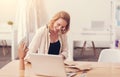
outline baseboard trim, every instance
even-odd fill
[[[5,46],[0,45],[0,49],[1,48]],[[12,47],[10,46],[6,46],[10,48]]]
[[[97,49],[109,49],[111,47],[94,47]],[[84,47],[74,47],[74,49],[82,49]],[[93,47],[89,47],[87,48],[91,48]]]

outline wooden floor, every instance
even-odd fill
[[[5,49],[6,51],[5,50],[6,54],[4,55],[2,51],[2,46],[0,46],[0,68],[1,68],[5,65],[11,61],[11,47],[10,46]],[[6,50],[7,48],[8,50],[9,51]]]
[[[94,57],[94,56],[92,48],[86,48],[85,53],[84,51],[84,56],[82,56],[80,55],[81,51],[81,48],[75,48],[74,51],[73,55],[75,56],[72,58],[76,61],[97,61],[99,56],[100,52],[103,48],[98,48],[96,49],[97,55],[97,57]],[[5,57],[2,52],[2,48],[0,45],[0,68],[1,68],[5,65],[11,61],[11,47],[8,47],[8,53],[6,53]]]

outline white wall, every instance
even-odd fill
[[[51,17],[57,12],[63,10],[64,10],[70,13],[71,19],[71,27],[70,32],[79,32],[83,27],[87,27],[89,28],[92,20],[93,22],[94,20],[99,21],[105,21],[105,25],[108,26],[112,23],[110,23],[111,21],[111,13],[110,0],[51,0],[53,1],[49,0],[41,0],[43,12],[41,13],[43,14],[41,18],[42,21],[41,24],[46,24]],[[16,8],[17,4],[17,0],[0,0],[0,10],[1,8],[0,17],[0,23],[3,22],[5,22],[9,20],[13,20],[14,22],[15,18]]]
[[[71,17],[71,31],[75,31],[79,32],[78,28],[79,29],[82,29],[80,28],[85,26],[89,27],[91,22],[92,21],[96,20],[105,21],[105,23],[108,27],[110,23],[110,17],[111,19],[110,15],[111,15],[110,11],[111,13],[110,1],[108,0],[51,0],[53,1],[49,0],[44,0],[44,2],[48,16],[49,16],[49,18],[53,16],[57,11],[64,10],[70,13]]]
[[[49,0],[43,0],[43,2],[45,6],[47,14],[49,19],[57,12],[63,10],[68,11],[66,12],[70,13],[71,19],[71,26],[70,33],[74,32],[72,33],[80,32],[82,28],[90,28],[92,20],[93,21],[103,21],[105,22],[106,30],[108,27],[108,29],[110,28],[111,20],[111,7],[110,0],[51,0],[53,1]],[[102,43],[100,42],[96,42],[98,47],[100,46],[105,46],[105,47],[109,45],[111,43],[107,42],[104,44],[106,45],[103,45],[103,41]]]
[[[7,22],[9,20],[13,20],[14,22],[15,18],[16,10],[17,0],[0,0],[0,23]]]

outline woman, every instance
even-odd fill
[[[26,47],[24,42],[19,45],[18,50],[19,52],[20,66],[21,64],[20,68],[23,69],[24,69],[24,59],[28,61],[29,61],[29,56],[30,58],[29,54],[31,53],[46,54],[60,55],[64,58],[62,59],[66,59],[67,57],[68,51],[67,53],[68,48],[67,43],[67,38],[66,34],[68,31],[70,27],[70,16],[67,12],[63,11],[61,11],[56,14],[55,15],[48,24],[48,25],[43,26],[39,29],[38,30],[32,40],[29,46],[29,51]]]

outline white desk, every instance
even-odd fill
[[[111,33],[108,31],[94,31],[90,30],[92,31],[83,31],[78,33],[76,32],[77,33],[73,32],[69,32],[68,37],[68,38],[69,52],[68,50],[69,54],[68,60],[73,60],[73,49],[74,45],[73,47],[73,42],[77,40],[78,42],[78,40],[81,41],[112,41],[113,39],[112,35],[113,37],[113,33]]]
[[[7,24],[8,27],[1,25],[0,26],[0,40],[10,40],[11,42],[11,60],[14,60],[17,56],[17,50],[16,52],[17,48],[17,31],[13,30],[12,27],[11,27],[8,25]]]

